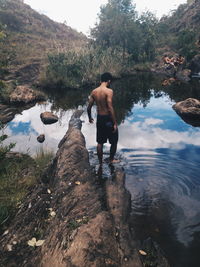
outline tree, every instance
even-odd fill
[[[91,35],[94,39],[96,44],[100,46],[104,49],[107,48],[111,48],[114,50],[118,49],[122,53],[123,59],[131,57],[135,62],[143,61],[151,61],[155,58],[156,36],[156,31],[155,26],[158,22],[155,16],[150,12],[143,13],[138,19],[137,14],[135,10],[135,5],[133,5],[131,0],[109,0],[107,4],[101,7],[101,10],[99,16],[99,22],[91,31]]]
[[[156,40],[157,36],[156,31],[156,27],[158,23],[158,21],[154,14],[149,11],[147,11],[142,14],[139,19],[139,25],[141,36],[141,51],[143,52],[143,56],[142,60],[152,61],[155,57]]]
[[[130,0],[109,0],[107,5],[101,7],[101,10],[99,16],[99,22],[96,26],[91,32],[91,36],[95,39],[96,43],[104,47],[109,47],[121,49],[124,57],[126,52],[128,52],[130,45],[130,40],[131,40],[130,36],[134,37],[134,32],[133,30],[136,16],[135,7]]]

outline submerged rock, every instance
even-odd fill
[[[140,250],[140,257],[143,263],[143,266],[151,266],[170,267],[170,266],[164,255],[164,253],[161,249],[158,244],[149,237],[145,240],[144,241],[141,247],[142,247],[142,250]]]
[[[199,127],[200,125],[200,101],[196,99],[192,98],[189,98],[185,100],[177,103],[172,106],[173,108],[182,119],[187,123],[193,125],[191,126]]]
[[[45,124],[52,124],[57,122],[58,120],[58,116],[54,114],[51,112],[44,112],[40,114],[41,121]]]
[[[38,136],[37,139],[37,140],[39,143],[43,143],[45,140],[45,136],[46,135],[42,134]]]
[[[37,101],[41,101],[45,100],[45,95],[43,93],[36,90],[34,90],[27,86],[17,86],[15,90],[11,93],[10,98],[10,103],[13,104],[23,103],[25,104]]]

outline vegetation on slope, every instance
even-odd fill
[[[86,43],[87,39],[84,35],[76,31],[64,24],[54,22],[46,16],[40,14],[32,9],[22,1],[18,0],[0,0],[0,39],[1,37],[0,46],[0,65],[4,64],[4,68],[8,70],[12,73],[22,70],[18,77],[23,72],[29,71],[29,75],[31,71],[24,67],[35,64],[35,68],[39,69],[45,65],[48,53],[62,52],[71,49],[72,47],[78,50],[81,47]],[[34,78],[38,78],[36,74]],[[39,70],[35,72],[38,74]]]
[[[200,1],[194,1],[190,4],[183,4],[179,6],[177,10],[174,10],[171,16],[164,16],[161,20],[158,26],[159,38],[161,41],[161,47],[165,47],[168,46],[170,50],[183,54],[189,62],[195,55],[199,54],[199,49],[197,43],[200,37],[199,33],[200,23]]]

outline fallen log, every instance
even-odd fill
[[[1,238],[0,243],[0,259],[2,266],[38,266],[47,267],[52,266],[65,267],[88,267],[92,266],[101,267],[109,266],[116,267],[124,266],[131,267],[138,267],[142,266],[132,234],[129,229],[128,222],[130,203],[130,194],[125,190],[124,183],[124,174],[118,170],[112,180],[108,181],[106,187],[101,187],[90,166],[88,152],[85,146],[85,140],[81,130],[81,121],[80,119],[81,111],[77,111],[72,117],[69,123],[69,128],[66,134],[59,144],[59,149],[53,161],[45,172],[42,182],[33,188],[24,201],[12,223],[4,233]]]

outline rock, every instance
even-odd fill
[[[25,104],[38,101],[42,101],[45,100],[45,95],[43,93],[36,90],[34,90],[27,86],[17,86],[15,90],[11,93],[10,98],[10,103],[14,104],[23,103]]]
[[[174,78],[168,78],[170,79],[166,79],[162,82],[162,86],[168,86],[174,83],[175,81],[176,83],[176,79]]]
[[[37,140],[39,143],[43,143],[45,140],[45,136],[46,135],[42,134],[38,136],[37,139]]]
[[[46,124],[52,124],[57,122],[58,120],[58,116],[53,114],[52,112],[44,112],[40,114],[40,117],[43,123]]]
[[[189,98],[185,100],[180,102],[179,102],[172,106],[173,108],[182,119],[187,123],[193,125],[191,126],[199,127],[200,125],[200,101],[196,99],[192,98]]]

